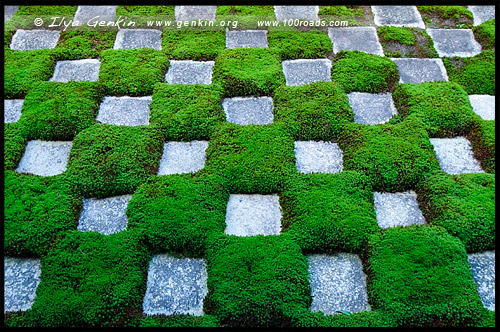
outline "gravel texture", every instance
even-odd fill
[[[170,60],[170,66],[167,73],[166,72],[165,78],[168,84],[197,84],[210,85],[212,80],[212,72],[215,61],[203,61],[181,60]]]
[[[427,223],[418,205],[416,192],[412,191],[405,191],[407,192],[389,193],[374,192],[374,203],[377,221],[377,222],[382,229],[398,226],[407,226],[415,224],[423,225]]]
[[[96,120],[102,123],[126,126],[134,126],[149,125],[149,113],[150,115],[149,105],[152,101],[152,96],[138,97],[132,97],[126,96],[122,97],[106,96],[100,105],[99,111]]]
[[[468,95],[469,99],[475,113],[479,115],[483,120],[495,120],[495,96],[487,95]]]
[[[6,22],[10,20],[14,14],[18,11],[19,7],[20,6],[4,6],[4,21]]]
[[[100,233],[106,235],[117,233],[126,229],[128,219],[126,213],[128,203],[132,197],[132,195],[121,195],[123,196],[118,196],[101,199],[87,198],[89,199],[83,199],[83,208],[79,220],[77,229],[81,231],[91,231]]]
[[[92,23],[93,22],[99,22],[103,21],[110,22],[115,20],[116,16],[116,10],[117,6],[78,6],[74,18],[75,23],[77,20],[81,25],[86,24],[90,19]]]
[[[227,98],[223,100],[222,105],[226,115],[226,120],[229,122],[241,125],[247,125],[251,124],[260,125],[268,124],[273,122],[273,101],[271,97],[235,97],[233,98]]]
[[[98,81],[99,72],[100,66],[100,61],[96,59],[85,59],[81,60],[73,60],[57,61],[55,69],[53,76],[49,81],[61,82],[78,81]]]
[[[232,31],[226,31],[226,48],[230,49],[237,48],[268,48],[267,34],[267,30],[242,30],[244,31],[236,30]]]
[[[440,57],[472,57],[478,54],[482,51],[481,45],[475,40],[474,35],[471,29],[427,29],[426,31],[432,39],[434,43],[434,46]]]
[[[417,10],[416,6],[371,6],[374,17],[374,21],[375,25],[380,26],[412,27],[423,29],[425,29],[425,25],[418,10]]]
[[[319,6],[274,6],[274,10],[276,18],[279,21],[291,19],[314,20],[319,20],[318,14],[319,10]]]
[[[397,113],[392,97],[391,93],[374,94],[357,92],[353,92],[347,95],[351,107],[354,113],[354,122],[357,123],[371,125],[386,123]]]
[[[63,173],[66,169],[67,163],[73,142],[61,141],[50,141],[33,140],[28,141],[23,155],[16,169],[17,172],[22,173],[29,173],[41,176],[51,176]]]
[[[14,35],[11,42],[10,47],[13,50],[26,50],[49,49],[53,49],[56,45],[58,41],[60,35],[60,31],[52,30],[22,30],[18,29]]]
[[[495,6],[468,6],[468,9],[472,12],[474,20],[473,23],[474,27],[475,26],[479,25],[484,22],[495,18]]]
[[[163,175],[187,173],[192,173],[204,168],[206,157],[206,150],[208,146],[208,141],[192,141],[190,142],[168,142],[164,144],[164,148],[159,167],[158,175]]]
[[[7,123],[13,123],[18,121],[19,120],[21,116],[21,112],[24,101],[24,99],[5,99],[4,102],[4,122]]]
[[[117,33],[113,49],[129,49],[152,48],[158,50],[162,50],[161,41],[161,37],[162,31],[153,29],[120,29]]]
[[[340,173],[343,169],[343,161],[342,163],[343,153],[336,143],[320,141],[296,141],[295,146],[296,168],[299,173]]]
[[[495,250],[478,253],[468,254],[468,262],[471,267],[474,281],[476,282],[478,292],[485,307],[491,311],[495,311]]]
[[[328,28],[328,34],[333,44],[333,52],[337,53],[342,50],[356,50],[381,56],[384,56],[383,48],[379,41],[375,27],[344,27],[342,28]]]
[[[287,60],[282,62],[283,71],[286,81],[286,85],[295,86],[303,85],[319,81],[331,81],[331,66],[332,68],[331,60],[327,59],[299,59],[295,60]]]
[[[452,138],[429,138],[434,148],[436,155],[442,170],[449,174],[476,173],[484,173],[478,161],[475,159],[470,142],[465,137],[460,136]]]
[[[215,20],[215,17],[217,6],[175,6],[175,21],[188,21],[201,19],[202,20]]]
[[[41,267],[40,260],[32,258],[18,258],[4,257],[4,313],[8,312],[25,311],[31,308],[36,297],[36,289],[40,281]]]
[[[441,59],[428,59],[406,58],[391,58],[391,60],[395,62],[398,68],[400,75],[399,83],[421,83],[431,81],[448,81],[447,72]]]

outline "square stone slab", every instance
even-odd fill
[[[481,46],[475,39],[471,29],[427,29],[426,31],[432,39],[434,43],[434,46],[440,57],[473,57],[481,52]]]
[[[17,172],[22,173],[29,173],[41,176],[52,176],[63,173],[66,169],[67,163],[73,142],[61,141],[50,141],[33,140],[28,141],[23,155],[16,169]]]
[[[106,235],[117,233],[126,229],[128,219],[126,213],[128,203],[132,197],[132,195],[121,195],[123,196],[118,196],[101,199],[87,198],[89,199],[83,199],[83,207],[78,224],[77,229],[84,232],[88,231],[97,232]]]
[[[152,48],[158,50],[162,50],[161,41],[161,37],[162,31],[153,29],[120,29],[117,33],[113,49],[129,49]]]
[[[408,58],[391,58],[391,60],[395,62],[398,68],[400,76],[399,83],[420,83],[432,81],[448,81],[447,72],[441,59],[430,59]]]
[[[296,141],[295,146],[296,168],[299,173],[337,173],[342,172],[343,168],[343,161],[342,163],[343,153],[336,143],[320,141]]]
[[[417,10],[416,6],[371,6],[372,11],[374,15],[374,21],[375,25],[380,26],[412,27],[423,29],[425,29],[425,25],[418,10]]]
[[[397,111],[394,105],[391,93],[384,93],[378,94],[355,92],[351,92],[348,96],[349,103],[354,112],[354,122],[362,124],[373,125],[385,123],[389,121],[393,116],[397,114]]]
[[[483,120],[495,120],[495,96],[487,95],[468,95],[469,99],[475,113],[479,115]]]
[[[13,15],[18,11],[19,7],[20,6],[4,6],[4,20],[5,22],[10,20]]]
[[[271,97],[235,97],[233,98],[225,98],[222,103],[222,106],[225,112],[227,121],[233,123],[241,125],[250,125],[248,124],[263,125],[268,124],[273,122],[273,101]]]
[[[116,17],[116,10],[117,6],[78,6],[74,18],[74,22],[78,21],[80,25],[84,25],[90,20],[95,23],[96,22],[106,21],[107,22],[114,21]]]
[[[476,26],[481,24],[484,22],[495,18],[495,6],[468,6],[468,9],[472,12],[474,20],[472,25]]]
[[[475,159],[470,142],[464,136],[459,136],[452,138],[429,138],[435,150],[436,156],[443,171],[449,174],[476,173],[484,173],[478,161]]]
[[[143,302],[143,312],[148,315],[154,315],[158,314],[169,315],[187,314],[195,316],[200,316],[204,314],[203,309],[203,299],[208,294],[207,281],[207,271],[204,259],[186,258],[176,258],[166,254],[160,254],[154,255],[149,264],[147,282],[147,287]]]
[[[206,150],[208,146],[208,141],[192,141],[190,142],[168,142],[164,144],[164,148],[159,167],[158,175],[180,174],[185,173],[192,173],[202,169],[204,167],[206,158]]]
[[[363,271],[362,263],[360,259],[357,255],[349,253],[341,253],[334,255],[315,254],[307,256],[311,291],[313,299],[310,310],[314,312],[322,311],[326,315],[336,314],[337,310],[345,310],[353,313],[363,311],[369,311],[371,310],[368,300],[366,284],[366,277]]]
[[[314,20],[319,20],[318,14],[319,10],[319,6],[274,6],[274,10],[276,18],[276,20],[281,21],[290,19],[311,20],[316,21]]]
[[[214,21],[216,13],[217,6],[175,6],[175,21],[181,21],[204,20],[209,20]]]
[[[81,60],[75,60],[57,61],[53,77],[49,81],[61,82],[78,81],[96,81],[98,80],[100,65],[100,61],[96,59],[85,59]]]
[[[230,49],[237,48],[268,48],[267,34],[267,30],[242,30],[244,31],[236,30],[232,31],[226,31],[226,48]]]
[[[495,250],[478,253],[468,254],[468,261],[471,268],[474,280],[477,286],[477,289],[483,304],[488,310],[495,311]]]
[[[298,59],[296,60],[287,60],[282,62],[283,71],[286,81],[286,85],[295,86],[303,85],[319,81],[331,81],[331,69],[332,65],[330,59]]]
[[[8,312],[25,311],[31,308],[36,297],[36,290],[40,282],[41,266],[39,259],[29,258],[16,258],[4,257],[4,313]]]
[[[226,226],[225,233],[230,235],[243,236],[266,235],[276,235],[280,234],[281,228],[281,208],[279,202],[279,198],[277,194],[268,195],[252,194],[231,194],[228,203],[226,213]]]
[[[136,97],[123,96],[125,97],[105,96],[100,106],[96,120],[102,123],[126,126],[135,126],[148,125],[150,113],[149,105],[152,101],[152,96]]]
[[[356,50],[381,56],[384,56],[383,48],[379,41],[375,27],[344,27],[342,28],[328,28],[328,34],[333,44],[333,52],[337,53],[342,50]]]
[[[174,60],[170,60],[170,66],[165,76],[166,82],[169,84],[197,84],[210,85],[212,80],[212,72],[215,61],[211,61]]]
[[[12,39],[10,46],[11,50],[26,50],[49,49],[53,49],[56,45],[58,41],[60,35],[60,31],[50,30],[17,30]]]
[[[422,214],[417,201],[417,194],[413,191],[405,191],[407,192],[387,193],[374,192],[374,203],[377,221],[377,222],[382,229],[398,226],[407,226],[415,224],[422,225],[426,224],[426,221]]]
[[[7,123],[13,123],[18,121],[19,120],[21,116],[21,112],[24,101],[24,99],[5,99],[4,102],[4,122]]]

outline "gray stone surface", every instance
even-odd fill
[[[4,6],[4,21],[9,21],[14,14],[16,13],[19,8],[19,6]]]
[[[427,29],[426,31],[432,39],[434,43],[434,46],[440,57],[471,57],[480,53],[482,49],[480,44],[475,39],[471,29]]]
[[[187,173],[192,173],[202,169],[204,167],[206,158],[206,150],[208,146],[208,141],[192,141],[190,142],[168,142],[164,144],[164,148],[159,167],[158,175],[163,175]]]
[[[116,10],[117,6],[78,6],[74,18],[74,22],[78,21],[80,25],[85,25],[90,19],[92,23],[93,22],[98,22],[105,21],[107,22],[114,21],[116,17]]]
[[[449,174],[476,173],[484,173],[478,161],[475,159],[470,142],[466,138],[461,136],[458,136],[453,138],[429,138],[434,148],[436,156],[443,171]]]
[[[441,59],[431,59],[409,58],[391,58],[391,60],[395,62],[398,68],[400,76],[400,83],[420,83],[432,81],[448,81],[447,72]]]
[[[416,6],[394,6],[371,6],[372,11],[374,15],[374,21],[375,25],[380,26],[414,27],[416,28],[425,29],[425,25],[418,10],[417,10]]]
[[[11,41],[10,48],[13,50],[25,50],[48,49],[53,49],[56,45],[60,35],[60,31],[50,30],[17,30],[13,37]]]
[[[303,85],[319,81],[331,81],[331,69],[332,65],[330,59],[298,59],[296,60],[287,60],[282,62],[283,71],[286,81],[286,85],[293,86]]]
[[[60,82],[79,81],[96,81],[98,80],[100,65],[100,61],[96,59],[84,59],[82,60],[75,60],[57,61],[55,69],[54,74],[50,81]]]
[[[274,10],[276,18],[279,21],[291,19],[314,20],[319,20],[318,14],[319,10],[319,6],[274,6]]]
[[[299,173],[340,173],[343,169],[343,153],[336,143],[320,141],[296,141],[295,146],[296,168]]]
[[[483,304],[488,310],[495,311],[495,250],[478,253],[468,254],[468,261],[471,268],[474,280],[477,286],[477,289]]]
[[[237,48],[268,48],[267,34],[267,30],[233,30],[226,32],[226,48],[230,49]]]
[[[479,25],[484,22],[495,18],[495,6],[468,6],[468,9],[472,12],[474,20],[472,25]]]
[[[418,205],[416,192],[412,191],[405,191],[407,192],[389,193],[374,192],[374,203],[377,222],[381,228],[385,229],[386,228],[398,226],[407,226],[415,224],[424,225],[426,221]]]
[[[211,20],[211,21],[215,20],[215,17],[217,6],[175,6],[175,21],[183,21],[200,20],[198,19],[205,20]]]
[[[84,232],[90,231],[100,233],[106,235],[117,233],[126,229],[128,219],[126,213],[128,203],[132,197],[132,195],[122,195],[100,199],[88,198],[83,200],[83,208],[81,212],[77,229]]]
[[[13,123],[18,121],[19,120],[21,116],[21,112],[24,101],[24,99],[5,99],[4,102],[4,122],[7,123]]]
[[[67,163],[73,142],[61,141],[50,141],[33,140],[28,141],[23,155],[16,169],[17,172],[22,173],[29,173],[41,176],[51,176],[63,173],[66,169]]]
[[[281,208],[279,202],[279,198],[277,194],[268,195],[252,194],[231,194],[228,203],[226,213],[226,226],[225,233],[238,236],[271,235],[275,235],[280,234],[281,228]]]
[[[468,95],[469,99],[475,113],[479,115],[483,120],[495,120],[495,96],[489,95]]]
[[[4,313],[8,312],[25,311],[31,308],[36,297],[36,289],[40,281],[41,267],[40,260],[32,258],[16,258],[4,257]]]
[[[343,27],[341,28],[328,28],[328,34],[333,44],[333,52],[337,53],[342,50],[356,50],[381,56],[384,56],[383,48],[379,41],[375,27]]]
[[[212,72],[215,61],[203,61],[181,60],[170,60],[170,66],[165,76],[165,78],[168,84],[197,84],[210,85],[212,80]]]
[[[126,126],[135,126],[148,125],[150,112],[149,105],[152,101],[152,96],[136,97],[123,96],[125,97],[105,96],[100,106],[96,120],[102,123]]]
[[[113,49],[129,49],[152,48],[158,50],[162,50],[161,41],[161,37],[162,31],[153,29],[120,29],[117,33]]]
[[[354,122],[357,123],[370,125],[381,124],[389,121],[397,112],[397,111],[394,105],[391,93],[385,93],[377,94],[357,92],[353,92],[347,95],[351,107],[354,113]]]
[[[166,254],[161,254],[153,256],[149,265],[146,292],[143,301],[143,312],[148,315],[165,314],[163,315],[183,314],[187,314],[195,316],[200,316],[204,314],[203,309],[203,299],[208,294],[207,281],[207,274],[206,265],[203,259],[187,258],[176,258]]]
[[[318,254],[307,256],[312,298],[311,311],[316,312],[321,311],[327,315],[335,314],[337,310],[345,310],[353,313],[363,311],[369,311],[371,310],[368,300],[366,285],[366,277],[363,271],[361,260],[357,255],[349,253],[341,253],[334,255],[330,255]]]
[[[273,122],[273,101],[271,97],[236,97],[232,98],[225,98],[222,103],[222,106],[225,112],[227,121],[241,125],[247,125],[251,124],[260,125],[268,124]]]

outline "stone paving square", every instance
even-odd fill
[[[225,98],[222,103],[222,106],[225,112],[227,121],[233,123],[241,125],[250,125],[248,124],[263,125],[268,124],[273,122],[273,101],[271,97],[235,97],[233,98]]]
[[[437,159],[443,171],[449,174],[476,173],[484,173],[478,161],[475,159],[470,142],[465,137],[460,136],[452,138],[429,138],[434,148]]]
[[[212,75],[213,67],[215,63],[214,61],[203,61],[181,60],[170,60],[170,66],[165,76],[165,78],[168,84],[197,84],[210,85],[212,81]]]
[[[286,85],[291,86],[296,86],[303,85],[319,81],[331,81],[331,70],[332,64],[329,59],[299,59],[295,60],[287,60],[282,62],[283,71],[286,81]]]
[[[377,222],[382,229],[398,226],[407,226],[415,224],[421,225],[425,225],[426,221],[418,205],[416,192],[412,191],[405,191],[407,192],[389,193],[374,192],[374,203],[377,221]]]
[[[243,236],[266,235],[276,235],[280,234],[281,228],[281,218],[282,214],[279,202],[279,198],[277,194],[267,195],[254,194],[250,195],[246,194],[231,194],[228,203],[226,213],[226,226],[225,233],[230,235]]]
[[[147,287],[143,302],[143,312],[148,315],[158,315],[156,314],[170,315],[187,314],[195,316],[200,316],[204,314],[203,309],[203,299],[208,294],[207,281],[207,272],[205,260],[196,258],[176,258],[166,254],[154,255],[149,264],[147,282]]]
[[[39,259],[31,258],[16,258],[4,257],[4,313],[8,312],[25,311],[31,308],[36,297],[36,290],[40,282],[41,266]]]
[[[100,122],[113,125],[132,126],[148,125],[150,112],[149,105],[152,101],[152,96],[136,97],[123,96],[125,97],[105,96],[100,106],[96,120]]]
[[[117,233],[126,229],[128,219],[126,213],[128,203],[132,197],[132,195],[124,195],[98,199],[91,198],[83,199],[83,207],[78,224],[77,229],[84,232],[88,231],[97,232],[106,235]]]
[[[343,50],[356,50],[380,56],[384,56],[383,48],[379,41],[375,27],[346,27],[344,28],[328,28],[328,34],[333,44],[333,52],[337,53]]]
[[[307,20],[319,20],[318,14],[319,10],[319,6],[274,6],[274,10],[277,21],[290,20],[288,19],[296,20],[294,19]]]
[[[434,43],[434,46],[440,57],[472,57],[482,52],[481,45],[474,39],[474,35],[471,29],[427,29],[426,31],[432,39]]]
[[[373,125],[385,123],[389,121],[397,112],[391,94],[389,93],[374,94],[370,93],[353,92],[348,95],[349,103],[354,113],[354,122],[362,124]]]
[[[335,255],[316,254],[307,256],[311,290],[311,294],[313,298],[310,310],[314,312],[322,311],[325,315],[333,315],[339,310],[345,310],[352,313],[371,310],[368,300],[366,284],[366,277],[363,271],[362,263],[360,259],[357,255],[349,253],[340,253]]]
[[[21,115],[21,112],[24,101],[24,99],[4,99],[4,122],[7,123],[12,123],[16,122],[20,119]]]
[[[267,30],[242,30],[244,31],[236,30],[231,31],[226,31],[226,48],[230,49],[237,48],[268,48],[267,34]]]
[[[295,146],[296,168],[299,173],[338,173],[343,171],[343,153],[336,143],[320,141],[296,141]]]
[[[100,22],[104,21],[107,23],[115,20],[116,16],[116,10],[117,6],[78,6],[74,18],[74,22],[78,21],[80,25],[84,25],[90,21],[91,19],[91,23]]]
[[[489,311],[495,311],[495,250],[478,253],[468,254],[468,261],[471,268],[474,280],[477,286],[477,289],[483,304]]]
[[[4,6],[4,21],[6,22],[10,20],[14,14],[18,11],[19,7],[20,6]]]
[[[425,25],[418,10],[417,10],[416,6],[371,6],[372,11],[374,15],[374,21],[375,25],[380,26],[412,27],[423,29],[425,29]]]
[[[468,9],[472,12],[474,20],[472,25],[476,26],[481,24],[484,22],[495,18],[495,6],[468,6]]]
[[[100,61],[96,59],[85,59],[81,60],[73,60],[57,61],[55,69],[53,76],[49,81],[61,82],[78,81],[98,81],[100,65]]]
[[[408,58],[391,58],[391,60],[395,62],[398,68],[400,76],[399,83],[420,83],[432,81],[448,81],[447,72],[441,59],[430,59]]]
[[[50,141],[33,140],[28,141],[23,155],[16,169],[17,172],[22,173],[29,173],[41,176],[52,176],[63,173],[66,169],[67,163],[73,142],[61,141]]]
[[[153,29],[120,29],[117,33],[113,49],[131,49],[152,48],[156,50],[162,50],[161,41],[161,37],[162,31]]]
[[[495,96],[487,95],[468,95],[469,99],[475,113],[479,115],[483,120],[495,120]]]
[[[18,29],[12,38],[10,46],[11,50],[26,50],[49,49],[53,49],[56,45],[58,41],[60,35],[60,31],[50,30],[22,30]]]
[[[203,20],[207,20],[214,21],[216,13],[217,6],[175,6],[175,21],[182,21]]]
[[[158,175],[181,174],[184,173],[192,173],[202,169],[204,167],[206,158],[206,150],[208,146],[208,141],[192,141],[190,142],[168,142],[164,144],[164,148],[159,167]]]

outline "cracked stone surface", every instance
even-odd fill
[[[279,198],[277,194],[268,195],[252,194],[231,194],[228,203],[226,213],[226,226],[225,233],[227,234],[239,236],[270,235],[275,235],[280,234],[281,228],[281,208],[279,202]]]
[[[271,97],[235,97],[233,98],[225,98],[222,103],[222,106],[225,112],[227,121],[233,123],[241,125],[247,125],[251,124],[260,125],[268,124],[273,122],[273,101]]]
[[[236,30],[232,31],[226,31],[226,48],[230,49],[237,48],[268,48],[267,34],[267,30],[242,30],[244,31]]]
[[[96,120],[102,123],[126,126],[135,126],[148,125],[150,112],[149,105],[152,101],[152,96],[136,97],[123,96],[125,97],[105,96],[100,106]]]
[[[395,62],[398,68],[400,76],[399,83],[420,83],[432,81],[448,81],[447,72],[441,59],[429,59],[407,58],[391,58],[391,60]]]
[[[183,314],[187,314],[195,316],[200,316],[204,314],[203,309],[203,299],[208,294],[207,281],[207,273],[205,261],[203,259],[187,258],[176,258],[167,254],[154,255],[149,264],[147,282],[147,287],[143,302],[143,312],[148,315],[165,314],[163,315]]]
[[[208,141],[192,141],[190,142],[168,142],[164,144],[164,148],[159,167],[158,175],[163,175],[187,173],[192,173],[202,169],[204,167],[206,158],[206,150],[208,146]]]
[[[49,81],[61,82],[78,81],[98,81],[99,72],[100,66],[100,61],[96,59],[85,59],[81,60],[75,60],[57,61],[55,69],[53,76]]]
[[[311,311],[316,312],[321,311],[327,315],[335,314],[337,310],[345,310],[351,312],[369,311],[371,310],[368,300],[366,285],[366,277],[362,269],[362,264],[360,259],[357,255],[349,253],[341,253],[334,255],[316,254],[307,256],[312,298]]]
[[[475,113],[479,115],[483,120],[495,120],[495,96],[487,95],[468,95],[469,99]]]
[[[201,19],[202,20],[209,20],[214,21],[216,13],[217,6],[175,6],[175,21],[188,21]]]
[[[380,56],[384,56],[383,48],[379,41],[375,27],[345,27],[343,28],[328,28],[328,34],[333,44],[333,52],[337,53],[342,50],[356,50]]]
[[[331,70],[332,64],[329,59],[299,59],[295,60],[287,60],[282,62],[283,71],[286,81],[286,85],[291,86],[296,86],[303,85],[319,81],[331,81]]]
[[[468,9],[472,12],[474,20],[473,19],[473,24],[474,26],[479,25],[484,22],[495,18],[495,6],[468,6]]]
[[[12,39],[10,46],[11,50],[26,50],[49,49],[53,49],[56,45],[58,41],[60,35],[60,31],[48,30],[17,30]]]
[[[481,46],[475,39],[471,29],[427,29],[426,31],[432,39],[434,43],[434,46],[440,57],[473,57],[481,52]]]
[[[168,84],[197,84],[210,85],[212,80],[212,72],[215,61],[203,61],[181,60],[170,60],[170,66],[165,76],[165,78]]]
[[[63,173],[66,169],[67,163],[73,142],[61,141],[50,141],[33,140],[28,141],[23,155],[16,169],[17,172],[22,173],[29,173],[41,176],[51,176]]]
[[[343,154],[337,143],[320,141],[296,141],[295,146],[296,168],[299,173],[337,173],[342,172],[343,168],[343,161],[342,163]]]
[[[407,226],[415,224],[424,225],[426,221],[418,205],[416,192],[412,191],[405,191],[407,192],[389,193],[374,192],[374,203],[377,221],[377,222],[382,229],[398,226]]]
[[[318,14],[319,10],[319,6],[274,6],[274,10],[276,18],[279,21],[291,19],[312,20],[319,20]]]
[[[120,29],[117,33],[113,49],[131,49],[152,48],[156,50],[162,50],[161,41],[161,37],[162,31],[153,29]]]
[[[471,268],[474,280],[477,286],[477,289],[483,304],[488,310],[495,311],[495,250],[478,253],[468,254],[468,261]]]
[[[4,257],[4,313],[8,312],[25,311],[31,308],[36,297],[36,289],[40,283],[41,265],[39,259],[29,258],[16,258]]]
[[[357,123],[371,125],[380,124],[388,122],[397,112],[396,108],[395,108],[391,93],[376,94],[356,92],[351,92],[348,96],[349,103],[354,113],[354,122]]]
[[[117,6],[78,6],[74,18],[74,22],[78,21],[80,25],[86,24],[90,19],[92,23],[93,22],[98,22],[105,21],[107,22],[114,21],[116,17],[116,10]]]
[[[77,229],[84,232],[87,231],[97,232],[106,235],[117,233],[126,229],[128,219],[126,213],[128,203],[132,197],[132,195],[124,195],[98,199],[91,198],[83,199],[83,208],[79,220]]]
[[[4,21],[6,22],[10,20],[14,14],[18,11],[19,7],[20,6],[4,6]]]
[[[425,25],[418,10],[417,10],[416,6],[371,6],[372,11],[374,15],[374,21],[375,25],[380,26],[412,27],[423,29],[425,29]]]
[[[24,101],[24,99],[5,99],[4,102],[4,122],[7,123],[13,123],[18,121],[19,120],[21,116],[21,112]]]
[[[449,174],[476,173],[484,173],[478,161],[475,159],[470,142],[464,136],[459,136],[452,138],[429,138],[434,148],[437,159],[443,171]]]

